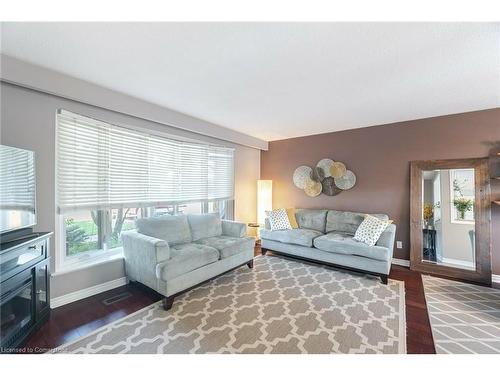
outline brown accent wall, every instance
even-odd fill
[[[424,119],[302,137],[270,142],[268,151],[261,151],[261,179],[273,179],[273,207],[320,208],[329,208],[370,213],[388,213],[397,225],[397,240],[403,241],[403,249],[395,249],[395,257],[409,260],[409,208],[410,202],[409,161],[416,160],[452,159],[460,158],[487,157],[500,150],[500,108]],[[304,192],[293,185],[292,176],[295,169],[301,165],[315,166],[322,157],[342,161],[357,175],[357,185],[352,189],[332,198],[323,194],[315,198],[307,197]],[[500,274],[500,206],[492,205],[492,248],[493,268],[494,274]],[[500,180],[491,180],[492,198],[500,199]],[[500,175],[500,158],[491,157],[491,174]]]

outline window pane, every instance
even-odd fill
[[[171,205],[164,205],[166,206],[162,206],[151,208],[151,216],[173,215],[175,214],[175,206]]]
[[[458,169],[450,171],[450,178],[452,182],[452,193],[453,199],[451,200],[452,210],[452,220],[457,221],[474,221],[474,202],[475,198],[474,193],[475,190],[474,185],[474,169]]]
[[[95,214],[93,219],[91,211],[84,212],[78,213],[65,217],[66,249],[66,253],[68,256],[73,255],[87,251],[99,249],[98,242],[98,229],[96,223],[97,219]]]
[[[219,200],[215,201],[212,201],[208,203],[208,212],[211,213],[215,212],[219,213],[221,219],[232,220],[233,218],[233,201],[231,200]]]
[[[177,213],[180,214],[198,214],[202,213],[202,203],[198,202],[196,203],[191,203],[181,204],[177,206]]]
[[[124,231],[129,231],[135,229],[135,220],[142,217],[142,210],[139,208],[125,208],[121,209],[111,209],[108,221],[108,234],[106,244],[108,249],[111,249],[122,246],[121,235]]]

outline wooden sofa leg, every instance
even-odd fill
[[[266,254],[267,250],[268,249],[262,248],[261,249],[261,254],[264,255]]]
[[[162,303],[163,301],[163,307],[166,311],[170,310],[173,304],[175,296],[170,296],[168,297],[163,298]]]
[[[381,275],[380,278],[381,276],[381,280],[383,284],[387,285],[388,283],[388,275]]]
[[[247,263],[247,266],[251,269],[253,268],[254,264],[253,258],[252,260]]]

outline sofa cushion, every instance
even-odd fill
[[[341,254],[350,255],[355,255],[383,261],[387,261],[390,253],[387,248],[379,246],[371,246],[354,240],[352,235],[350,233],[340,232],[331,232],[314,239],[314,246],[319,250]]]
[[[206,265],[218,261],[219,257],[219,253],[218,250],[212,247],[194,243],[190,243],[188,244],[178,245],[171,248],[171,258],[167,261],[161,264],[161,266],[157,272],[160,279],[167,281]]]
[[[261,229],[260,234],[261,238],[271,240],[278,241],[284,243],[294,244],[308,247],[312,247],[314,238],[315,238],[324,234],[316,230],[308,229],[294,229],[277,231],[273,231],[265,229]]]
[[[349,233],[354,235],[356,231],[359,226],[363,221],[365,217],[365,213],[349,212],[339,211],[333,210],[329,210],[326,217],[326,228],[325,232],[328,233],[334,231]],[[388,216],[384,214],[370,214],[373,216],[381,220],[388,221]]]
[[[223,259],[242,252],[248,249],[252,249],[255,245],[255,241],[253,238],[239,237],[231,237],[222,235],[224,236],[219,236],[201,239],[195,242],[196,243],[212,247],[218,250],[220,254],[220,258]]]
[[[324,233],[325,233],[325,229],[326,219],[327,210],[298,209],[300,210],[296,210],[295,214],[299,228],[304,229],[310,229]]]
[[[159,217],[141,218],[136,220],[135,225],[136,223],[137,232],[142,234],[148,236],[165,240],[170,246],[180,244],[191,242],[192,240],[190,228],[187,219],[186,215],[178,215],[174,216],[170,215],[165,215]]]
[[[212,213],[210,214],[191,214],[187,215],[190,228],[191,228],[192,240],[195,241],[204,238],[219,236],[222,234],[222,225],[220,217],[218,213]]]

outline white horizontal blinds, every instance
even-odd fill
[[[116,126],[63,111],[58,116],[58,174],[58,207],[61,212],[83,209],[96,209],[118,207],[148,206],[180,202],[203,201],[222,198],[233,198],[233,149],[180,141]]]
[[[210,200],[217,199],[234,199],[234,149],[209,145],[208,176],[208,197]]]
[[[149,136],[146,134],[114,126],[109,127],[109,147],[108,151],[109,163],[109,183],[107,187],[109,193],[107,205],[114,207],[121,207],[125,206],[132,207],[148,202],[149,184],[148,178],[149,174],[148,165],[149,154],[148,152]]]
[[[59,114],[57,128],[57,185],[59,209],[63,211],[87,207],[91,208],[108,205],[109,199],[109,191],[108,187],[109,181],[109,126],[103,123],[99,123],[93,120],[88,121],[84,118],[67,115]]]
[[[33,152],[26,150],[0,145],[0,209],[18,210],[35,212],[35,186],[34,159]]]
[[[199,201],[206,200],[208,196],[208,145],[204,144],[186,143],[181,143],[179,150],[179,201]]]
[[[179,146],[179,142],[165,138],[159,137],[150,137],[148,151],[148,172],[148,185],[149,191],[148,202],[154,202],[177,201],[179,198],[178,194],[179,186],[179,164],[178,160]]]

